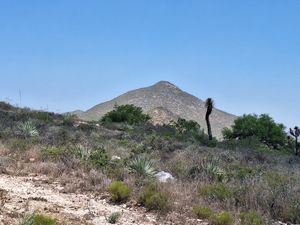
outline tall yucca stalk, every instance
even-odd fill
[[[130,172],[137,174],[138,176],[145,177],[154,177],[157,171],[155,169],[154,165],[152,161],[146,158],[139,156],[138,156],[129,163],[129,168]]]
[[[211,127],[210,120],[209,118],[211,114],[214,107],[214,102],[212,98],[208,98],[205,103],[205,105],[207,109],[206,115],[205,118],[207,124],[207,128],[208,132],[209,140],[212,140],[213,139]]]
[[[299,127],[295,126],[295,128],[293,129],[290,128],[290,133],[295,139],[295,154],[298,155],[298,139],[300,135],[300,131]]]

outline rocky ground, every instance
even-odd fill
[[[17,177],[6,175],[0,175],[0,196],[1,200],[0,219],[0,225],[16,224],[22,215],[34,212],[36,211],[52,215],[61,220],[65,224],[91,224],[95,225],[102,224],[109,224],[106,219],[112,212],[119,212],[123,215],[120,219],[119,224],[129,225],[142,225],[140,224],[149,225],[159,224],[156,220],[154,215],[147,213],[147,214],[141,209],[124,205],[118,206],[109,204],[105,199],[87,194],[70,194],[62,193],[63,188],[56,182],[49,184],[47,178],[41,176]]]

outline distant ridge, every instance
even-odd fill
[[[161,81],[149,87],[133,90],[126,93],[109,101],[99,104],[84,112],[78,111],[73,112],[81,119],[86,120],[98,120],[106,113],[112,110],[116,104],[120,105],[129,104],[133,104],[141,108],[152,117],[152,122],[155,124],[169,123],[173,119],[175,120],[179,117],[189,120],[195,120],[206,130],[205,116],[206,110],[204,101],[182,90],[173,84],[167,81]],[[235,116],[217,109],[214,110],[211,116],[211,121],[213,133],[216,137],[221,138],[221,132],[224,127],[229,127],[237,117]]]

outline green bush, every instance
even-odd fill
[[[34,214],[22,219],[24,220],[20,222],[19,225],[59,225],[59,224],[56,219],[53,218],[42,214]]]
[[[134,106],[135,105],[123,105],[119,106],[115,106],[115,109],[105,114],[101,120],[103,122],[125,122],[131,125],[140,124],[138,123],[143,123],[149,120],[150,118],[149,116],[143,113],[142,108]]]
[[[158,210],[162,212],[166,212],[170,210],[171,206],[171,202],[169,197],[166,193],[159,191],[157,185],[153,184],[151,184],[147,186],[141,191],[138,201],[141,205],[145,207],[149,210]]]
[[[109,162],[109,158],[105,150],[106,149],[100,148],[98,149],[92,150],[92,152],[90,154],[89,159],[93,166],[94,166],[99,169],[104,167],[107,166],[108,162]]]
[[[216,184],[211,184],[200,188],[199,191],[200,195],[206,198],[210,198],[208,199],[223,201],[233,196],[233,192],[230,187],[222,183],[218,183]]]
[[[121,216],[122,215],[118,212],[115,212],[111,214],[107,219],[107,220],[110,224],[114,224],[117,223]]]
[[[230,213],[226,212],[222,212],[216,215],[211,216],[210,219],[210,223],[213,225],[230,225],[234,223],[234,221]]]
[[[197,217],[199,219],[209,219],[212,215],[213,217],[213,212],[211,208],[199,205],[197,205],[193,207],[193,212]]]
[[[246,225],[266,225],[266,224],[261,216],[257,213],[253,211],[248,211],[250,212],[243,212],[240,214],[241,224]]]
[[[234,124],[231,129],[227,128],[224,129],[223,132],[224,139],[230,140],[231,139],[245,139],[251,137],[257,137],[261,143],[265,144],[273,148],[279,148],[284,146],[287,142],[287,136],[285,132],[285,128],[284,125],[275,123],[275,122],[269,115],[263,114],[259,116],[255,115],[244,115],[238,118],[234,122]]]
[[[131,192],[133,190],[124,183],[120,181],[114,181],[116,182],[111,183],[108,189],[109,192],[111,196],[112,201],[117,202],[122,202],[126,201],[129,197]]]
[[[50,147],[42,150],[42,154],[44,158],[49,160],[58,161],[63,159],[63,157],[67,155],[67,149],[66,149],[63,147]]]

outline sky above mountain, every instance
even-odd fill
[[[202,99],[213,96],[219,109],[238,115],[245,113],[268,113],[278,121],[290,126],[300,123],[299,115],[300,107],[299,87],[300,83],[300,0],[253,0],[249,1],[231,0],[200,1],[196,0],[183,1],[171,0],[111,0],[107,1],[95,0],[82,1],[78,0],[28,1],[14,0],[2,0],[0,4],[0,100],[5,100],[18,105],[60,112],[81,109],[85,110],[96,104],[110,99],[129,90],[151,85],[161,80],[168,80],[188,92]]]

